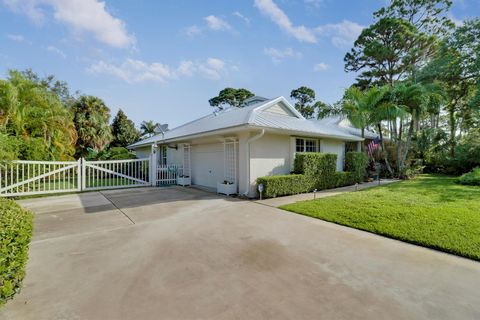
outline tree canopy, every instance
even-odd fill
[[[88,153],[88,149],[90,149],[97,152],[103,150],[104,147],[109,144],[112,139],[112,135],[111,128],[109,124],[110,114],[110,110],[100,98],[92,96],[82,96],[72,105],[72,111],[74,115],[74,121],[78,136],[76,147],[76,152],[77,156],[84,156]]]
[[[227,106],[236,107],[243,107],[244,101],[249,98],[254,96],[255,94],[246,89],[242,88],[237,89],[233,88],[226,88],[221,90],[218,95],[210,99],[209,100],[209,104],[213,107],[215,107],[221,110],[225,109]]]
[[[132,120],[128,119],[126,115],[120,108],[112,122],[111,129],[112,134],[113,138],[110,145],[113,147],[125,147],[138,141],[140,137],[140,132],[136,129],[134,124]]]

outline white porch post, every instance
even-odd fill
[[[150,171],[149,169],[150,177],[150,182],[151,186],[156,186],[157,163],[156,158],[157,149],[157,145],[156,144],[152,144],[151,149],[149,165]]]

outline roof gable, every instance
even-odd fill
[[[298,116],[287,106],[282,102],[280,102],[261,110],[261,112],[265,112],[272,113],[277,115],[281,115],[286,116],[298,118]]]

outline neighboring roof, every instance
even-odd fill
[[[138,142],[129,146],[129,148],[133,148],[163,141],[168,142],[187,138],[193,136],[230,128],[245,126],[293,132],[297,134],[304,134],[356,141],[364,140],[359,135],[353,134],[338,124],[323,123],[316,120],[307,120],[283,97],[268,100],[260,97],[252,97],[247,106],[240,108],[231,108],[221,111],[213,113],[170,130],[163,134],[159,134]],[[277,107],[279,105],[286,110],[291,116],[280,114]]]

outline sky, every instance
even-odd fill
[[[71,90],[102,98],[112,111],[112,118],[120,107],[138,126],[142,120],[151,120],[174,127],[212,112],[207,101],[225,87],[246,88],[260,96],[271,98],[283,95],[288,98],[291,90],[305,85],[316,90],[317,99],[331,104],[341,98],[344,89],[353,83],[356,74],[345,73],[343,59],[362,29],[373,22],[372,13],[386,4],[387,0],[210,0],[206,1],[190,0],[109,0],[104,2],[97,0],[0,0],[0,77],[4,79],[9,69],[25,70],[30,67],[41,76],[52,74],[68,83]],[[468,18],[480,16],[480,0],[455,0],[450,15],[457,24]]]

